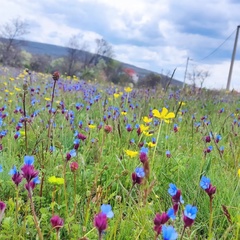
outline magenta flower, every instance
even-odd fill
[[[98,229],[99,235],[101,235],[103,231],[107,229],[107,215],[104,213],[101,212],[99,213],[96,215],[95,214],[94,221],[94,226]]]
[[[22,170],[22,174],[23,178],[25,178],[26,179],[28,183],[34,178],[38,176],[38,171],[34,169],[34,166],[32,165],[26,165],[26,164],[20,169]]]
[[[175,220],[176,217],[174,213],[174,209],[172,208],[170,208],[167,213],[165,212],[160,215],[159,213],[156,214],[154,220],[154,231],[156,231],[157,237],[160,233],[161,234],[162,229],[162,225],[166,223],[167,223],[167,221],[171,218],[173,220]]]
[[[10,170],[9,175],[12,175],[12,179],[16,186],[18,187],[18,186],[22,180],[23,177],[22,176],[17,170],[16,166],[12,166],[14,167]]]
[[[3,213],[4,214],[6,208],[6,204],[4,202],[0,201],[0,223],[3,217]]]
[[[50,220],[52,227],[58,232],[60,228],[62,228],[64,224],[64,220],[57,215],[54,215]]]

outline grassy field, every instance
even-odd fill
[[[143,239],[239,239],[240,209],[239,183],[240,179],[239,160],[240,151],[239,144],[240,108],[238,94],[222,91],[196,90],[189,88],[179,91],[152,89],[122,88],[109,84],[101,84],[96,81],[81,81],[74,77],[53,76],[9,69],[1,67],[0,72],[0,188],[0,239],[115,239],[122,240]]]

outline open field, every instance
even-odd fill
[[[122,88],[110,84],[106,86],[94,81],[83,81],[76,78],[62,77],[55,72],[54,76],[0,68],[0,184],[1,188],[0,195],[0,239],[115,239],[122,240],[143,239],[176,239],[178,234],[178,239],[239,239],[240,215],[240,199],[239,190],[240,172],[239,157],[240,153],[239,142],[240,131],[239,94],[208,90],[194,91],[189,88],[177,91],[153,89]]]

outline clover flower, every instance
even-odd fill
[[[78,163],[77,162],[73,162],[70,164],[70,168],[72,172],[75,172],[79,167]]]
[[[56,229],[57,233],[60,229],[61,228],[62,228],[64,224],[64,220],[57,215],[54,215],[50,220],[51,224],[54,229]]]
[[[107,229],[108,224],[107,223],[107,215],[101,212],[99,213],[96,215],[95,214],[94,221],[94,225],[97,229],[99,233],[99,235],[101,235],[103,231]]]
[[[94,225],[98,230],[99,234],[99,238],[102,235],[103,231],[107,229],[108,223],[107,225],[107,220],[108,218],[112,218],[114,215],[111,205],[107,204],[102,204],[101,208],[101,212],[95,215],[94,220]]]

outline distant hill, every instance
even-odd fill
[[[24,43],[22,45],[22,49],[32,54],[37,54],[48,55],[56,58],[66,56],[68,52],[67,53],[68,48],[51,44],[42,43],[29,41],[26,41],[18,40]],[[158,73],[145,69],[126,63],[125,63],[118,61],[122,64],[123,68],[129,68],[134,70],[139,76],[141,78],[151,73],[153,73],[161,75],[165,85],[167,81],[169,81],[168,77]],[[172,84],[176,86],[182,86],[182,82],[175,79],[173,79],[171,83]],[[87,54],[92,55],[92,53],[80,50],[79,51],[83,52],[83,55]]]

